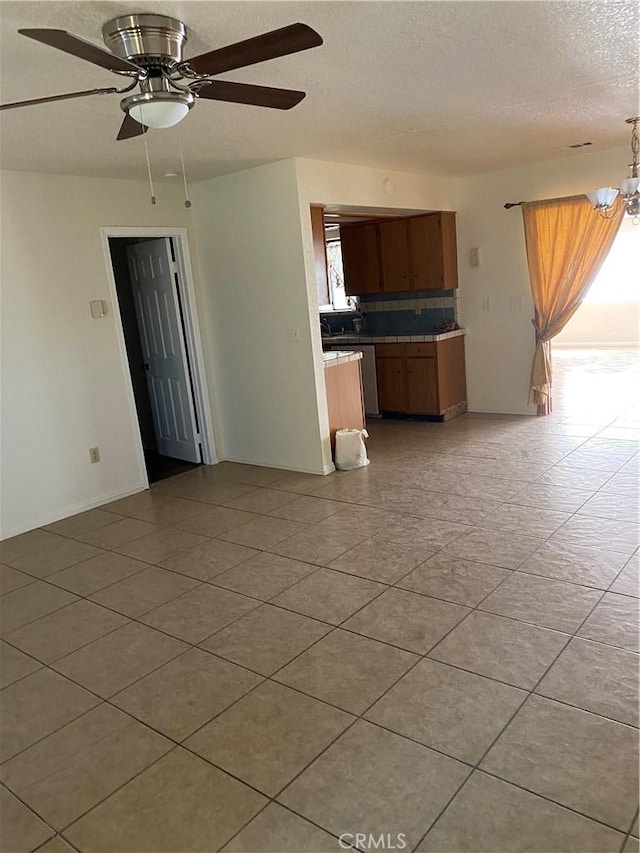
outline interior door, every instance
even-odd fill
[[[159,454],[193,462],[201,462],[201,455],[191,383],[177,291],[176,276],[169,238],[159,238],[127,246],[127,257],[150,399]]]

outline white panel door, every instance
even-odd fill
[[[201,450],[198,439],[194,405],[172,256],[169,238],[159,238],[127,246],[127,256],[150,398],[158,451],[162,455],[194,462],[201,462]]]

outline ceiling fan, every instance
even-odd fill
[[[101,30],[107,50],[62,29],[19,29],[21,34],[129,78],[131,83],[123,88],[105,87],[0,105],[3,110],[94,95],[134,93],[121,100],[120,107],[126,115],[116,139],[120,140],[142,135],[149,128],[165,128],[177,124],[187,115],[197,99],[216,100],[287,110],[299,103],[305,96],[305,92],[212,79],[221,73],[312,48],[323,44],[321,36],[306,24],[297,23],[187,59],[182,56],[187,40],[187,28],[181,21],[167,16],[151,14],[131,14],[108,21]]]

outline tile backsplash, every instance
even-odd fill
[[[417,292],[402,294],[377,294],[360,297],[360,311],[363,317],[363,333],[375,335],[430,334],[435,325],[444,320],[458,320],[458,294],[456,290]],[[333,332],[351,331],[354,313],[329,314],[325,313],[320,317],[329,323]]]

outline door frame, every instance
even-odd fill
[[[189,251],[187,227],[101,227],[100,231],[104,254],[112,308],[116,324],[116,331],[128,401],[130,418],[136,445],[136,451],[141,479],[148,489],[149,483],[125,340],[109,243],[109,238],[172,238],[182,288],[179,301],[183,311],[185,341],[194,395],[194,403],[201,439],[202,464],[216,464],[218,459],[213,428],[212,413],[206,376],[203,348],[199,324],[193,274]]]

